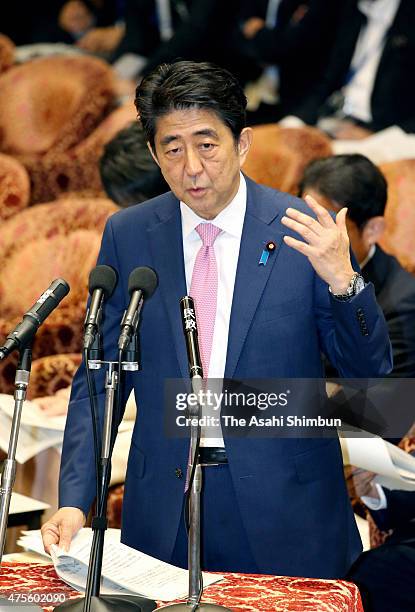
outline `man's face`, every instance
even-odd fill
[[[346,216],[346,225],[351,247],[354,254],[359,263],[363,261],[367,257],[370,247],[370,243],[368,243],[363,232],[359,228],[356,223]],[[324,207],[331,212],[338,213],[343,206],[339,205],[329,198],[325,197],[317,190],[310,187],[305,187],[304,194],[309,194],[314,198]]]
[[[156,120],[155,151],[151,151],[173,193],[203,219],[213,219],[229,204],[238,191],[240,177],[239,173],[249,149],[252,137],[250,128],[243,129],[238,143],[236,143],[231,131],[213,111],[196,109],[174,110]]]

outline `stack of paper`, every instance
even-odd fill
[[[401,449],[377,436],[371,434],[367,432],[360,431],[359,437],[351,437],[346,434],[339,433],[343,457],[343,463],[346,465],[352,465],[378,474],[374,481],[389,489],[415,490],[415,457],[407,453]]]
[[[66,420],[66,415],[58,416],[47,416],[34,401],[26,401],[23,405],[16,456],[17,462],[22,464],[44,450],[54,447],[61,451]],[[0,449],[7,453],[15,402],[12,395],[0,394]],[[126,436],[117,441],[114,457],[117,458],[117,449],[120,448],[121,456],[127,457],[133,424],[134,423],[126,420],[121,422],[117,432],[122,433],[129,432]],[[122,466],[113,465],[111,484],[125,481],[125,459]]]
[[[65,417],[46,417],[35,403],[27,401],[23,406],[18,442],[16,452],[16,458],[17,462],[22,464],[44,450],[61,444],[63,439],[63,433],[65,421]],[[10,395],[0,394],[0,449],[6,452],[8,451],[9,439],[14,409],[14,398]]]
[[[106,532],[102,570],[101,594],[121,594],[140,595],[154,600],[169,601],[186,598],[188,594],[188,571],[163,562],[120,543],[120,530],[111,529]],[[72,541],[69,553],[64,551],[53,545],[51,557],[57,573],[61,579],[80,592],[85,590],[91,544],[93,535],[91,529],[81,529]],[[45,555],[39,530],[21,532],[25,535],[18,540],[18,544],[26,549]],[[203,579],[204,587],[221,580],[223,576],[203,573]]]

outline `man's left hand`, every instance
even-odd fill
[[[310,196],[305,196],[305,202],[316,215],[317,219],[292,208],[286,209],[286,215],[282,219],[283,224],[296,232],[303,238],[304,242],[289,236],[284,236],[284,242],[307,257],[317,274],[330,286],[334,294],[345,294],[354,273],[350,257],[350,245],[346,225],[347,208],[343,208],[339,211],[334,220],[327,210],[319,204]]]

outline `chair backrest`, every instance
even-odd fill
[[[14,61],[14,56],[15,46],[12,40],[5,35],[0,33],[0,74],[6,71],[13,65]]]
[[[52,151],[62,151],[66,150],[89,135],[107,113],[114,97],[113,70],[102,60],[87,56],[53,56],[34,60],[12,68],[0,76],[0,150],[12,154],[32,154],[43,155]]]
[[[257,182],[276,189],[297,195],[299,182],[302,178],[303,172],[307,164],[314,159],[328,156],[332,154],[332,149],[330,141],[324,134],[317,129],[307,126],[299,128],[284,128],[274,124],[253,127],[253,143],[242,170],[251,178]]]
[[[34,240],[56,236],[67,236],[72,232],[79,229],[92,230],[100,235],[109,216],[120,209],[110,199],[96,199],[63,199],[45,204],[41,204],[28,208],[2,224],[2,229],[0,233],[0,265],[14,252],[20,249],[26,244]]]
[[[408,271],[415,273],[415,159],[407,159],[381,164],[380,167],[388,183],[388,198],[385,212],[386,230],[380,242],[381,246],[388,252],[394,255]]]
[[[90,270],[95,266],[101,240],[100,234],[93,230],[78,229],[66,236],[58,235],[47,237],[32,239],[11,254],[3,264],[0,279],[0,317],[10,320],[23,314],[39,297],[55,278],[63,278],[68,282],[71,289],[69,295],[65,298],[60,307],[68,309],[75,305],[84,304],[88,293],[88,279]]]
[[[5,220],[27,207],[30,199],[30,181],[29,176],[24,166],[15,159],[8,155],[0,154],[0,219]]]

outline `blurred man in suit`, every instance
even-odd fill
[[[415,491],[389,490],[373,483],[374,473],[364,472],[354,476],[356,491],[368,508],[378,528],[385,532],[393,530],[382,545],[361,554],[350,570],[348,578],[357,584],[361,593],[366,612],[388,612],[395,610],[401,612],[412,612],[415,608],[415,592],[413,587],[415,579]]]
[[[339,17],[344,0],[333,2],[325,0],[244,0],[241,4],[241,11],[239,17],[239,35],[234,42],[239,51],[258,65],[268,66],[257,87],[263,86],[266,95],[268,89],[267,84],[273,84],[278,95],[278,105],[264,95],[264,101],[255,113],[250,113],[247,120],[258,122],[274,121],[291,112],[308,94],[312,86],[321,79],[327,66],[327,59],[332,49],[338,26]]]
[[[164,62],[171,62],[177,59],[186,59],[200,61],[213,61],[232,70],[240,77],[248,70],[249,59],[245,61],[245,65],[241,65],[229,42],[230,35],[239,7],[238,0],[228,0],[224,3],[220,0],[126,0],[125,19],[125,34],[113,57],[115,69],[123,76],[134,79],[149,73],[158,65]]]
[[[415,132],[415,115],[413,109],[413,74],[415,70],[415,12],[412,0],[347,0],[336,37],[336,42],[322,78],[292,113],[297,119],[296,123],[291,117],[290,125],[298,124],[298,118],[308,124],[314,124],[320,117],[320,124],[337,138],[357,139],[366,137],[372,133],[396,124],[408,132]],[[321,118],[332,116],[334,121],[322,123]]]
[[[387,183],[380,170],[368,159],[361,155],[339,155],[311,162],[305,171],[300,188],[301,194],[310,194],[330,210],[337,212],[346,205],[348,210],[346,222],[352,249],[357,258],[366,282],[372,282],[375,288],[376,296],[386,318],[393,351],[394,367],[390,376],[403,377],[415,377],[415,277],[402,268],[395,257],[384,252],[378,244],[385,228],[384,212],[387,198]]]
[[[103,333],[106,359],[116,358],[119,323],[128,301],[127,289],[129,272],[137,266],[151,266],[157,271],[159,287],[144,308],[140,336],[142,369],[138,375],[128,374],[121,389],[125,399],[133,387],[139,408],[129,456],[123,508],[122,542],[180,567],[187,567],[187,539],[182,518],[188,457],[188,440],[164,434],[164,383],[167,378],[188,378],[188,362],[179,305],[180,298],[189,293],[194,296],[205,377],[233,379],[295,377],[322,379],[321,350],[328,354],[343,376],[378,376],[390,371],[392,364],[386,325],[371,284],[366,284],[351,263],[344,208],[335,219],[311,197],[306,202],[256,184],[239,172],[251,145],[252,130],[245,127],[246,99],[234,75],[214,65],[184,61],[158,67],[137,87],[136,106],[152,155],[172,191],[136,207],[130,207],[111,217],[104,233],[99,262],[113,266],[119,273],[118,285],[106,305]],[[200,461],[204,464],[202,563],[204,569],[328,577],[344,576],[362,548],[346,490],[338,438],[234,437],[225,428],[216,439],[201,437]],[[95,479],[91,423],[84,368],[80,368],[74,382],[65,435],[60,476],[60,510],[41,528],[46,549],[58,542],[65,547],[83,523],[93,500]],[[97,374],[98,402],[102,411],[104,379],[102,371]],[[273,244],[266,266],[260,264],[265,246]]]

